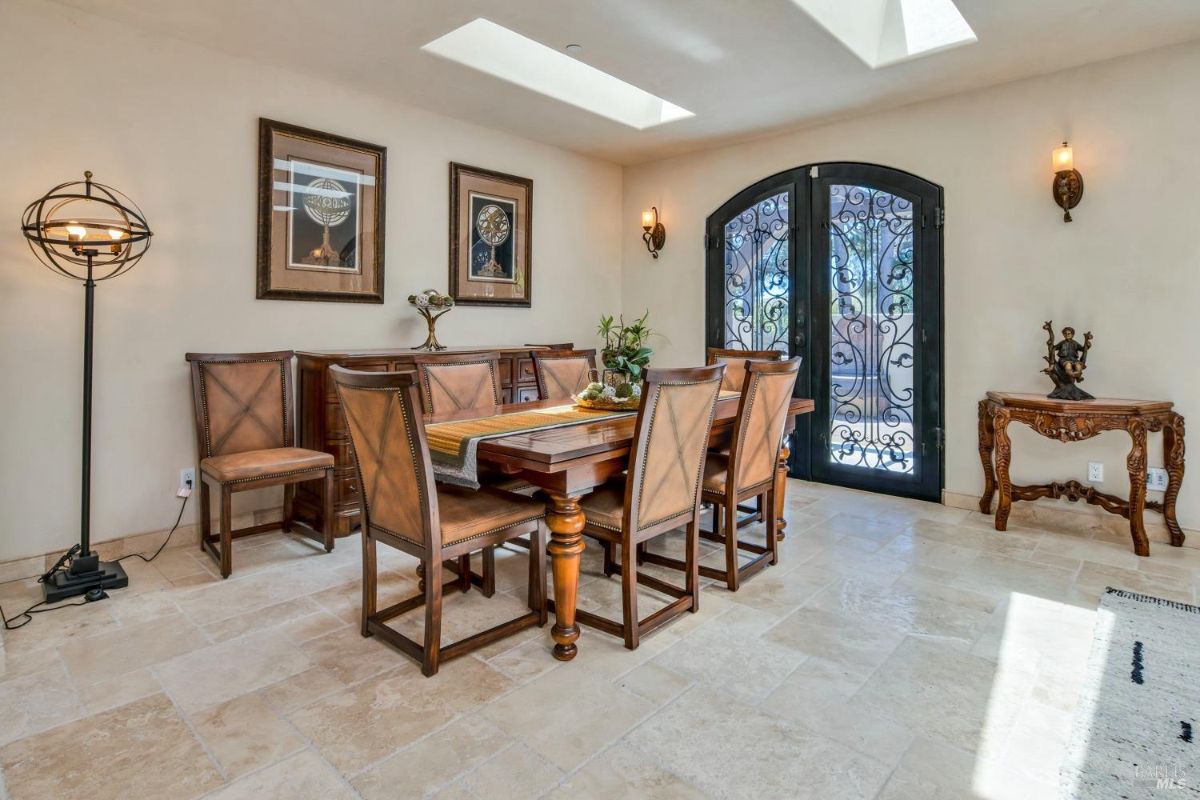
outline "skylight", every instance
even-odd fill
[[[693,116],[691,112],[567,55],[483,18],[478,18],[422,46],[423,50],[640,130]]]
[[[792,0],[872,69],[890,65],[977,41],[976,36],[952,0],[863,0],[851,3],[844,0]]]

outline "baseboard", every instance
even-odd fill
[[[162,545],[169,528],[156,531],[140,533],[93,543],[93,549],[99,553],[101,559],[108,561],[135,553],[150,555]],[[66,548],[39,555],[0,562],[0,583],[26,579],[39,576],[51,568]],[[282,505],[237,515],[233,519],[233,528],[238,528],[282,520]],[[172,550],[183,547],[199,547],[199,525],[181,523],[172,538],[167,549]]]
[[[1074,503],[1064,500],[1040,499],[1036,501],[1022,501],[1013,503],[1010,519],[1013,523],[1052,529],[1058,528],[1075,531],[1100,529],[1115,537],[1129,537],[1129,522],[1123,518],[1092,505],[1080,502]],[[948,507],[979,512],[979,495],[943,490],[943,504]],[[1152,542],[1169,543],[1169,534],[1161,516],[1157,512],[1146,511],[1144,517],[1147,535]],[[1200,547],[1200,530],[1185,528],[1185,547]]]

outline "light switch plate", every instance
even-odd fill
[[[1161,468],[1149,468],[1147,475],[1147,489],[1154,491],[1166,491],[1168,483],[1168,474],[1166,470]]]

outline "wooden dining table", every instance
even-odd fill
[[[510,434],[481,441],[477,449],[478,467],[517,477],[543,490],[547,497],[547,524],[551,534],[548,548],[552,568],[555,622],[551,632],[554,642],[553,657],[566,662],[576,656],[580,631],[575,618],[585,517],[578,500],[627,469],[636,416],[629,415],[562,427]],[[719,399],[710,436],[710,447],[720,447],[730,439],[739,401],[737,396]],[[786,524],[783,513],[789,451],[786,445],[781,449],[776,477],[776,508],[769,510],[778,519],[778,536],[782,540]],[[563,399],[495,406],[495,415],[563,406]],[[813,399],[794,398],[789,406],[786,435],[794,430],[796,416],[814,411]],[[429,423],[482,417],[478,409],[427,416]]]

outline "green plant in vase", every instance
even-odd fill
[[[616,396],[623,399],[639,394],[645,368],[649,365],[652,349],[645,344],[654,333],[647,324],[648,310],[638,319],[628,324],[624,322],[623,316],[616,319],[610,315],[601,316],[598,333],[605,340],[601,353],[601,360],[605,370],[605,383],[613,386]],[[609,376],[619,376],[619,380],[609,380]]]

